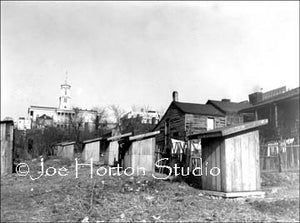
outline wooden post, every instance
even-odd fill
[[[255,111],[255,119],[257,122],[258,118],[258,113],[256,109]]]
[[[277,129],[278,125],[278,111],[277,106],[274,102],[274,107],[275,111],[274,109],[275,113],[274,115],[275,121],[275,126]]]

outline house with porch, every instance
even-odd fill
[[[247,108],[242,109],[238,112],[243,116],[244,123],[245,122],[253,121],[261,119],[268,119],[269,121],[268,125],[263,126],[260,132],[260,137],[262,141],[266,142],[274,140],[290,139],[294,139],[294,144],[299,144],[299,87],[288,91],[287,92],[286,87],[282,87],[265,93],[261,92],[256,92],[249,95],[249,100],[252,105]]]

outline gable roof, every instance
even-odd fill
[[[174,106],[178,108],[181,111],[186,114],[194,114],[203,115],[220,116],[224,117],[224,114],[213,106],[209,104],[200,104],[192,103],[178,102],[172,101],[162,117],[157,124],[153,129],[153,131],[156,131],[157,128],[160,124],[168,112],[171,107]]]
[[[223,101],[212,100],[208,100],[206,104],[210,104],[212,105],[223,112],[224,113],[232,113],[237,112],[241,110],[246,108],[251,107],[251,105],[248,101],[238,102]]]
[[[175,102],[173,100],[172,104],[174,105],[183,112],[189,114],[195,114],[208,115],[219,116],[223,116],[225,115],[213,106],[209,104],[199,104],[193,103]]]

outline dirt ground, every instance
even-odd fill
[[[30,179],[29,175],[21,177],[16,174],[1,177],[1,222],[121,222],[180,222],[191,221],[196,222],[217,221],[226,222],[265,221],[292,222],[299,221],[299,173],[262,174],[262,188],[267,192],[264,198],[226,199],[202,194],[200,190],[190,186],[182,180],[159,180],[150,175],[129,177],[124,175],[118,176],[99,176],[94,173],[93,179],[90,178],[90,167],[81,167],[78,171],[78,179],[75,178],[75,164],[64,160],[53,158],[45,162],[45,169],[51,166],[57,169],[64,167],[69,170],[67,176],[61,176],[57,173],[53,176],[44,176],[34,181]],[[40,167],[40,159],[26,164],[30,166],[30,174],[37,178]],[[54,169],[49,169],[49,174],[53,173]],[[100,167],[95,165],[94,170]]]

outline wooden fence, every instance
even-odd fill
[[[261,172],[279,172],[290,171],[299,170],[299,145],[287,145],[283,148],[279,146],[277,149],[276,147],[272,148],[268,147],[268,145],[260,145],[260,168]]]

